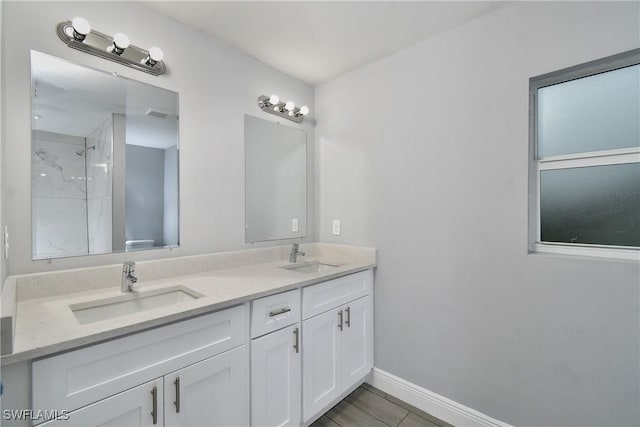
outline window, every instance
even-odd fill
[[[530,79],[530,220],[529,229],[530,251],[553,252],[623,258],[640,259],[640,48],[631,51]]]

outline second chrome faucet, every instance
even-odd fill
[[[297,256],[306,256],[305,252],[299,250],[299,244],[297,243],[293,243],[292,249],[289,258],[289,262],[292,263],[296,263],[297,261]]]
[[[121,291],[125,293],[133,291],[133,286],[138,280],[136,276],[134,276],[135,268],[135,261],[127,261],[123,263],[123,266],[121,284]]]

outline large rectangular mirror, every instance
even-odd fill
[[[32,50],[31,58],[32,102],[32,258],[37,259],[87,255],[175,246],[179,244],[178,194],[178,93],[93,69]]]
[[[305,237],[307,232],[307,210],[306,131],[245,115],[245,198],[246,208],[245,241],[252,242]]]

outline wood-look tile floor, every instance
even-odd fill
[[[440,420],[423,411],[408,404],[365,383],[330,410],[309,427],[452,427],[451,425]]]

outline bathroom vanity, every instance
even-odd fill
[[[245,334],[246,318],[245,307],[242,305],[84,348],[37,360],[32,363],[32,402],[35,412],[61,408],[71,411],[69,420],[64,419],[48,422],[42,425],[70,425],[85,426],[115,423],[119,425],[247,425],[245,391],[248,375],[245,368],[247,357]]]
[[[112,287],[85,292],[76,292],[19,300],[33,292],[37,282],[44,293],[53,292],[34,277],[12,278],[19,284],[16,315],[15,352],[2,357],[4,390],[3,409],[28,409],[34,425],[48,426],[131,425],[201,425],[223,426],[308,425],[363,382],[373,366],[373,268],[375,264],[375,250],[334,245],[307,244],[307,260],[291,264],[285,259],[264,262],[266,257],[284,258],[283,247],[197,257],[191,260],[172,259],[171,263],[201,263],[225,265],[235,262],[245,265],[144,282],[144,274],[150,266],[140,262],[138,270],[142,282],[130,296]],[[17,384],[13,370],[31,372],[30,379]],[[29,421],[4,420],[3,424],[28,425]],[[254,260],[264,261],[252,264],[245,253],[254,251]],[[23,396],[11,395],[22,389]]]

